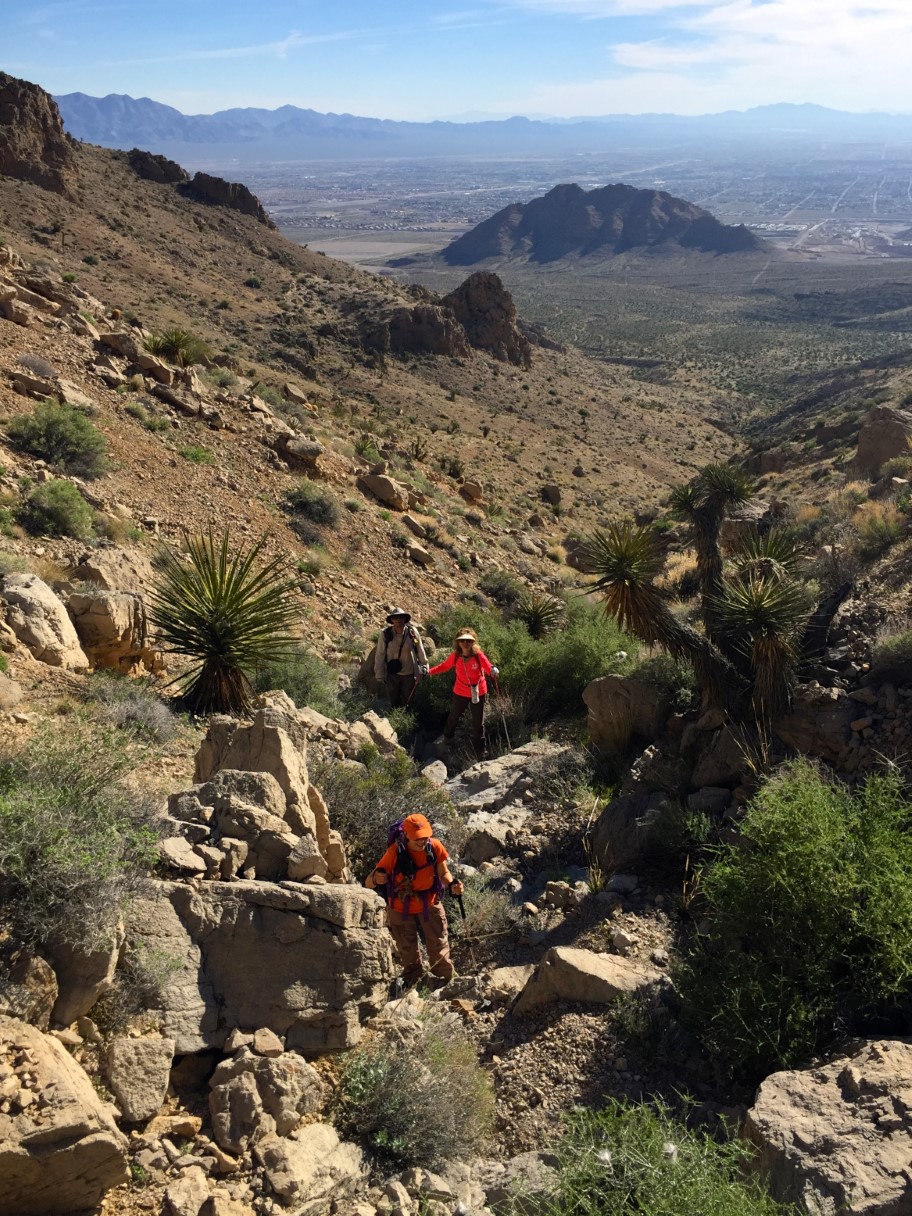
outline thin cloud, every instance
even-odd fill
[[[289,52],[305,47],[348,40],[369,35],[367,31],[352,30],[320,35],[305,35],[295,31],[283,39],[265,43],[236,47],[188,50],[165,56],[146,57],[127,60],[114,60],[96,61],[95,66],[108,67],[136,66],[183,61],[204,61],[252,58],[272,58],[283,60],[288,58]]]

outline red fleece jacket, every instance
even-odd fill
[[[486,695],[488,689],[485,676],[492,672],[492,663],[482,651],[477,655],[470,655],[467,659],[452,653],[441,663],[429,669],[429,675],[433,676],[455,668],[456,678],[453,690],[455,695],[470,698],[472,685],[477,684],[479,696]]]

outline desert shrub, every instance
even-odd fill
[[[478,581],[478,589],[502,606],[513,606],[523,593],[523,586],[516,577],[504,570],[493,568],[481,576]]]
[[[145,342],[146,348],[151,354],[164,358],[182,368],[206,361],[212,354],[211,348],[201,339],[187,330],[176,327],[160,333],[151,335]]]
[[[535,1196],[534,1210],[542,1216],[685,1216],[796,1216],[793,1208],[776,1203],[757,1180],[745,1177],[743,1166],[752,1151],[742,1140],[720,1140],[673,1119],[666,1107],[626,1104],[611,1098],[603,1109],[576,1109],[567,1119],[565,1136],[554,1149],[557,1159],[556,1183],[551,1193]],[[529,1199],[518,1190],[508,1210],[515,1216],[528,1211]]]
[[[859,1030],[910,994],[909,960],[912,944],[912,809],[903,797],[897,775],[873,776],[857,792],[826,778],[806,760],[789,763],[762,787],[745,812],[738,842],[720,848],[702,875],[701,929],[677,976],[688,1019],[716,1063],[738,1076],[754,1081],[777,1069],[794,1067],[817,1055],[845,1033]]]
[[[175,715],[146,683],[108,672],[99,672],[92,677],[86,691],[87,698],[92,705],[97,719],[147,742],[162,743],[171,739],[176,731]]]
[[[377,1035],[370,1044],[353,1052],[344,1063],[339,1089],[341,1122],[375,1151],[403,1164],[432,1167],[447,1159],[469,1159],[476,1156],[493,1122],[494,1098],[491,1082],[478,1062],[475,1046],[462,1029],[440,1013],[425,1014],[408,1036]]]
[[[9,663],[5,654],[0,650],[0,674],[6,674],[9,669]]]
[[[214,455],[210,450],[203,446],[197,445],[189,445],[180,448],[179,453],[182,457],[192,463],[199,465],[214,465],[217,461]]]
[[[361,433],[355,440],[353,444],[354,450],[356,454],[364,459],[375,463],[381,459],[379,450],[374,437],[367,433]]]
[[[14,533],[14,527],[16,518],[16,514],[13,508],[0,502],[0,535],[8,537],[12,537]]]
[[[285,495],[285,505],[295,519],[303,520],[319,526],[334,527],[338,525],[342,517],[342,512],[337,499],[331,492],[305,479]]]
[[[107,447],[105,438],[86,416],[70,406],[49,401],[36,405],[31,415],[23,415],[10,420],[6,426],[7,434],[13,446],[67,473],[87,478],[94,478],[103,474],[108,466],[106,455]]]
[[[103,1034],[110,1035],[124,1031],[134,1019],[161,1006],[163,992],[182,965],[181,957],[161,948],[153,947],[142,941],[136,942],[130,941],[120,956],[112,985],[92,1008],[91,1016]]]
[[[60,940],[91,947],[107,939],[136,883],[147,873],[155,858],[155,806],[123,781],[128,762],[114,734],[92,730],[83,723],[70,721],[65,732],[45,727],[21,750],[6,742],[0,752],[0,923],[16,943],[31,946]]]
[[[912,451],[889,459],[880,467],[880,478],[900,478],[907,479],[912,477]]]
[[[879,638],[872,650],[871,667],[872,673],[883,678],[889,676],[906,680],[912,677],[912,629]]]
[[[24,558],[18,554],[10,553],[6,551],[0,551],[0,576],[10,573],[22,573],[28,571],[28,564]]]
[[[686,709],[692,704],[697,688],[697,682],[693,670],[689,665],[666,654],[659,653],[648,656],[633,664],[627,673],[630,677],[653,685],[663,690],[669,697],[672,705],[678,709]]]
[[[475,873],[465,876],[463,902],[466,914],[465,919],[458,913],[449,915],[450,932],[455,941],[464,938],[475,939],[510,932],[515,925],[518,913],[507,891],[501,887],[495,887],[486,875]]]
[[[168,418],[157,416],[138,401],[128,401],[124,408],[126,413],[137,420],[147,430],[153,433],[160,433],[170,430],[172,424]]]
[[[302,644],[298,644],[285,656],[270,657],[258,667],[253,683],[255,691],[264,692],[275,689],[282,689],[300,707],[308,706],[332,718],[338,714],[337,679],[334,669],[314,652]]]
[[[905,518],[893,503],[868,502],[859,507],[854,517],[853,521],[857,534],[857,545],[859,553],[863,558],[872,559],[887,551],[901,536],[905,525]]]
[[[52,364],[46,359],[40,356],[29,353],[23,353],[17,359],[17,364],[38,376],[48,379],[55,379],[58,373]]]
[[[460,818],[446,795],[425,778],[420,776],[408,756],[401,752],[389,758],[382,756],[373,749],[367,749],[360,758],[366,763],[366,772],[318,758],[311,766],[311,777],[322,793],[329,807],[331,822],[344,838],[354,873],[359,877],[365,877],[379,860],[387,846],[387,832],[390,824],[412,813],[425,814],[435,827],[435,832],[454,857],[464,837],[464,829]]]
[[[59,480],[52,480],[38,486],[29,493],[18,512],[18,520],[27,531],[34,535],[69,537],[85,540],[92,536],[94,528],[94,513],[75,485],[70,482]]]

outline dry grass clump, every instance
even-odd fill
[[[892,502],[868,501],[857,508],[852,521],[857,533],[857,543],[860,554],[867,559],[879,556],[892,546],[901,536],[906,522],[904,516]]]

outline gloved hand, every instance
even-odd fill
[[[491,674],[496,679],[499,675],[499,668],[495,666],[492,666]]]
[[[423,677],[427,677],[429,673],[429,664],[423,664],[418,667],[419,676]]]
[[[460,880],[456,879],[450,883],[449,889],[450,893],[453,897],[457,897],[463,895],[465,890],[464,885]]]

